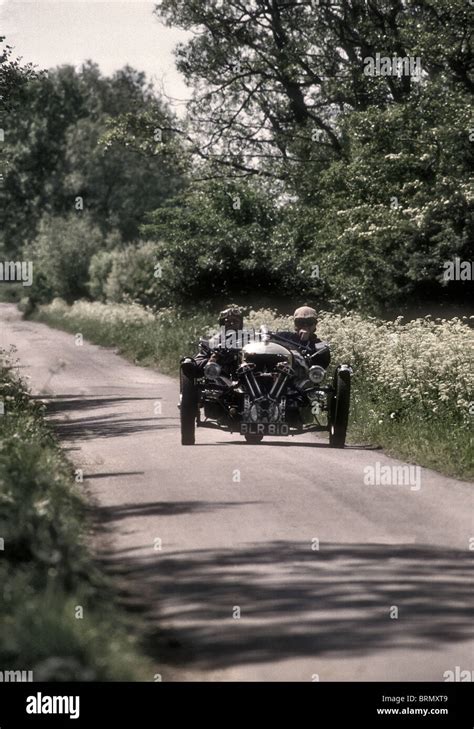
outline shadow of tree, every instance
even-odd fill
[[[195,501],[185,501],[171,502],[167,501],[157,502],[142,502],[135,504],[129,503],[111,507],[96,507],[95,511],[97,519],[102,523],[104,522],[109,524],[129,517],[144,516],[175,516],[183,514],[206,513],[226,508],[230,508],[241,507],[247,505],[254,505],[264,503],[260,501],[229,501],[225,502],[209,501]]]
[[[299,436],[294,436],[285,440],[267,440],[267,436],[259,443],[255,444],[251,444],[245,441],[242,435],[240,440],[215,441],[211,443],[201,442],[200,444],[196,438],[196,447],[223,446],[239,446],[252,447],[262,449],[267,446],[274,447],[305,447],[314,449],[319,448],[330,449],[329,441],[325,440],[298,441],[293,439]],[[378,450],[382,450],[380,446],[362,445],[346,445],[344,450],[368,450],[373,451]]]
[[[143,400],[154,401],[163,399],[160,397],[137,397],[133,396],[115,397],[92,397],[84,396],[80,397],[73,395],[66,394],[54,396],[48,395],[42,395],[34,396],[33,399],[46,401],[46,412],[48,415],[60,412],[72,410],[75,411],[84,409],[88,410],[116,403],[124,403]]]
[[[73,440],[86,440],[102,438],[118,437],[141,432],[174,428],[178,426],[178,416],[166,417],[159,414],[141,418],[131,417],[126,413],[115,411],[114,406],[118,403],[125,403],[140,400],[154,402],[163,399],[159,397],[74,397],[69,395],[48,398],[46,404],[46,414],[60,439]],[[88,412],[98,408],[111,411],[95,415]],[[81,417],[75,417],[77,413]]]
[[[141,418],[132,418],[123,413],[112,413],[99,416],[62,420],[54,419],[50,420],[60,439],[73,440],[84,440],[102,438],[118,437],[140,432],[176,428],[177,419],[173,417],[158,416]]]
[[[309,543],[276,541],[269,543],[244,544],[233,549],[160,552],[144,559],[133,552],[121,552],[119,560],[103,555],[105,567],[126,586],[122,594],[125,604],[131,600],[147,626],[145,649],[153,656],[172,665],[185,661],[188,667],[214,669],[241,664],[278,661],[287,658],[331,656],[354,657],[397,648],[437,648],[443,643],[462,641],[472,637],[472,561],[470,553],[459,550],[419,545],[353,544],[321,544],[319,550],[313,551]],[[232,618],[235,605],[241,609],[241,619]],[[389,611],[395,606],[399,617],[393,620]],[[198,508],[194,502],[189,503],[190,510]]]
[[[120,471],[115,472],[107,472],[91,474],[87,473],[84,474],[84,478],[86,481],[95,479],[110,478],[116,478],[132,476],[142,476],[146,473],[143,471]]]

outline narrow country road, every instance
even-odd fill
[[[220,431],[198,430],[196,447],[179,445],[177,380],[131,364],[110,350],[86,342],[78,347],[73,335],[22,319],[13,305],[1,304],[0,309],[0,347],[15,345],[21,370],[33,393],[48,402],[48,415],[75,466],[84,470],[85,487],[97,504],[98,550],[121,584],[127,587],[130,605],[150,626],[150,651],[163,680],[316,680],[419,680],[442,681],[444,671],[474,669],[472,552],[468,542],[474,535],[472,485],[421,469],[421,488],[364,485],[364,467],[399,463],[370,448],[329,449],[325,441],[310,434],[292,439],[271,438],[256,446]]]

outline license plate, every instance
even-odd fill
[[[289,427],[287,423],[241,423],[240,430],[240,434],[245,435],[280,435],[284,436],[289,434]]]

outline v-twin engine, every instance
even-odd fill
[[[261,386],[260,376],[254,374],[255,365],[246,362],[239,369],[237,374],[245,393],[244,401],[243,422],[254,423],[276,423],[285,421],[286,399],[283,395],[284,389],[288,379],[292,373],[291,367],[285,363],[280,363],[276,365],[277,375],[269,388]]]

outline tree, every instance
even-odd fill
[[[0,148],[0,251],[5,249],[5,239],[3,233],[7,224],[9,199],[4,190],[6,177],[8,173],[9,165],[8,157],[5,151],[5,140],[8,144],[10,136],[10,128],[9,119],[11,114],[22,102],[27,84],[33,79],[38,78],[38,73],[31,64],[21,64],[21,59],[14,58],[12,47],[6,44],[4,36],[0,36],[0,127],[1,131]]]
[[[46,301],[55,297],[64,298],[68,303],[88,295],[87,283],[90,262],[94,254],[105,247],[105,241],[100,231],[85,213],[71,213],[63,217],[44,216],[41,221],[37,237],[27,247],[24,252],[25,256],[33,261],[33,283],[32,296],[37,301]]]
[[[472,144],[469,137],[469,91],[472,85],[468,30],[472,9],[462,0],[341,0],[339,4],[285,0],[204,0],[162,0],[155,11],[169,23],[193,31],[191,39],[177,48],[177,65],[194,89],[186,132],[192,154],[204,161],[196,174],[200,177],[244,178],[257,177],[269,200],[279,200],[278,220],[265,237],[266,286],[278,286],[284,296],[299,291],[303,296],[376,311],[408,301],[462,294],[461,288],[445,287],[441,279],[443,262],[455,256],[467,256],[472,222],[468,183]],[[369,76],[366,61],[377,55],[421,58],[421,71],[417,77],[404,74]],[[181,231],[181,246],[188,238],[182,222],[160,211],[169,224],[162,234],[168,241]],[[222,216],[213,241],[204,234],[208,249],[220,252]],[[204,282],[216,266],[213,255],[207,269],[197,267]]]
[[[149,238],[160,241],[161,253],[158,257],[164,267],[160,282],[164,301],[181,304],[202,300],[237,298],[281,293],[279,285],[280,281],[274,270],[269,246],[273,229],[279,214],[277,207],[271,204],[266,191],[256,182],[224,184],[217,180],[190,187],[179,197],[149,215],[149,222],[142,226],[142,232]]]
[[[298,249],[306,273],[316,264],[319,268],[320,283],[328,288],[332,297],[352,307],[379,310],[408,303],[418,304],[422,301],[467,300],[470,281],[464,286],[459,281],[447,287],[443,279],[443,264],[457,256],[464,260],[470,258],[473,224],[470,173],[472,165],[472,144],[469,140],[469,109],[459,88],[447,88],[440,82],[432,84],[415,100],[381,110],[375,109],[353,113],[345,118],[344,129],[349,153],[348,160],[334,162],[322,170],[308,160],[295,183],[298,193],[293,209],[287,211],[293,225],[288,226],[294,249]]]
[[[13,48],[9,45],[5,43],[5,36],[0,36],[0,108],[4,111],[9,111],[14,108],[15,104],[19,99],[22,91],[29,80],[38,77],[38,72],[32,64],[22,64],[20,59],[13,57]]]
[[[342,0],[337,4],[316,0],[163,0],[156,5],[156,14],[169,24],[193,32],[192,38],[177,47],[177,66],[195,91],[189,109],[192,122],[191,136],[195,153],[213,164],[215,174],[240,176],[258,174],[286,179],[289,167],[305,158],[305,149],[318,150],[324,160],[345,158],[347,153],[340,117],[348,113],[404,102],[419,91],[420,84],[441,76],[447,85],[458,83],[470,90],[468,29],[470,8],[463,0]],[[422,81],[415,81],[407,75],[372,78],[364,73],[365,59],[378,53],[390,56],[422,55],[423,71]]]
[[[159,205],[180,189],[182,182],[177,166],[163,154],[159,153],[152,159],[145,158],[129,148],[102,140],[108,134],[110,121],[133,106],[137,114],[159,108],[164,117],[171,114],[166,106],[146,82],[145,75],[127,67],[115,73],[111,78],[103,77],[95,63],[86,63],[78,73],[72,66],[64,66],[30,82],[22,91],[22,102],[9,115],[5,146],[8,163],[4,185],[5,205],[2,235],[10,255],[35,238],[42,215],[68,215],[81,205],[105,236],[117,227],[124,241],[134,239],[146,211]]]

